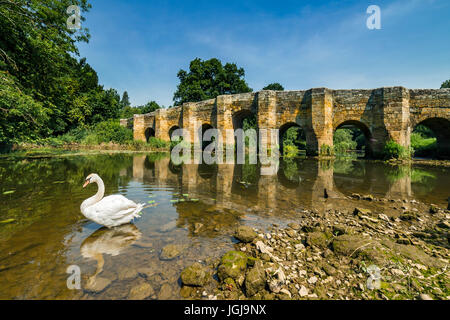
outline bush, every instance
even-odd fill
[[[411,147],[409,148],[404,147],[392,140],[389,140],[385,145],[383,149],[383,155],[385,159],[409,159],[413,153],[413,149]]]
[[[133,133],[131,129],[120,126],[119,122],[112,120],[100,122],[94,127],[94,132],[97,137],[98,143],[105,142],[125,143],[129,141],[133,140]]]
[[[148,143],[152,148],[166,148],[170,146],[170,142],[167,142],[160,139],[154,137],[150,137]]]

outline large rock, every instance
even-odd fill
[[[325,248],[328,246],[329,240],[326,234],[322,232],[312,232],[307,235],[306,240],[307,245],[312,246],[316,246],[320,248]]]
[[[183,246],[175,244],[170,244],[163,247],[163,248],[160,255],[160,259],[163,260],[171,260],[177,257],[182,253],[183,247]]]
[[[360,236],[352,235],[348,235],[344,234],[335,238],[332,243],[332,248],[335,253],[338,254],[349,256],[353,254],[358,254],[358,251],[363,250],[370,246],[373,242],[369,239],[365,239]]]
[[[247,262],[248,258],[244,253],[236,251],[229,251],[222,257],[218,269],[217,274],[220,280],[224,280],[227,278],[231,278],[237,281],[241,285],[244,279],[245,271],[247,266]]]
[[[264,290],[266,282],[266,275],[261,261],[256,261],[254,267],[250,269],[247,273],[245,280],[245,284],[246,294],[249,297],[253,296],[257,293],[263,290]]]
[[[194,264],[184,269],[181,273],[181,280],[184,285],[193,286],[203,286],[207,283],[209,278],[209,274],[203,266],[199,263],[194,263]]]
[[[257,236],[256,232],[250,227],[248,226],[239,226],[235,233],[235,238],[236,238],[242,242],[247,243],[252,242]]]

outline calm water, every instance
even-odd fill
[[[0,160],[0,245],[0,299],[127,299],[131,288],[143,282],[150,283],[154,291],[151,298],[180,298],[179,274],[184,267],[195,261],[218,257],[233,246],[232,232],[241,223],[263,228],[273,223],[284,224],[300,218],[304,209],[324,210],[329,209],[352,210],[356,204],[345,197],[354,193],[397,199],[415,199],[444,206],[450,193],[450,169],[435,167],[392,167],[380,163],[357,161],[320,162],[312,160],[294,160],[281,163],[277,174],[272,176],[261,176],[257,165],[192,165],[174,166],[167,157],[153,155],[105,154],[93,156],[76,156],[46,159]],[[81,202],[96,192],[95,184],[83,189],[84,178],[91,172],[97,172],[106,184],[106,195],[119,193],[137,202],[154,202],[154,207],[144,209],[143,216],[132,224],[108,230],[84,218],[79,209]],[[109,285],[100,292],[68,289],[66,283],[68,275],[65,270],[71,265],[78,265],[82,274],[82,287],[87,281],[100,277]],[[170,261],[160,260],[160,251],[166,244],[180,244],[183,249],[180,256]],[[325,187],[330,195],[328,199],[323,198]],[[395,210],[387,207],[379,210]],[[378,202],[370,205],[385,205]]]

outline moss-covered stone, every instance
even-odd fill
[[[327,235],[325,233],[321,232],[312,232],[307,235],[306,241],[307,245],[312,246],[316,246],[320,248],[325,248],[327,247],[329,243],[329,239]]]
[[[220,280],[223,280],[227,278],[231,278],[235,280],[241,285],[243,281],[248,259],[244,253],[237,251],[228,251],[221,259],[220,264],[218,268],[217,274]]]

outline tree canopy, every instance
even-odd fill
[[[445,81],[444,81],[441,86],[441,90],[443,88],[450,88],[450,79]]]
[[[103,120],[118,117],[121,109],[119,93],[113,89],[105,90],[98,82],[97,72],[83,59],[78,59],[77,42],[88,42],[90,36],[88,30],[83,27],[84,15],[92,6],[85,0],[6,0],[0,2],[0,84],[0,144],[32,140],[38,137],[61,134],[80,125],[88,125]],[[66,11],[71,4],[80,7],[81,29],[70,29],[67,23],[70,16]]]
[[[252,90],[244,80],[245,72],[243,68],[238,68],[235,63],[226,63],[224,66],[221,61],[215,58],[204,61],[198,58],[190,62],[189,72],[182,69],[178,72],[177,76],[180,81],[173,99],[175,105],[179,105],[185,102],[195,102],[214,98],[219,95],[251,92]]]
[[[284,91],[284,87],[279,83],[272,83],[268,85],[263,88],[263,90],[269,90]]]

